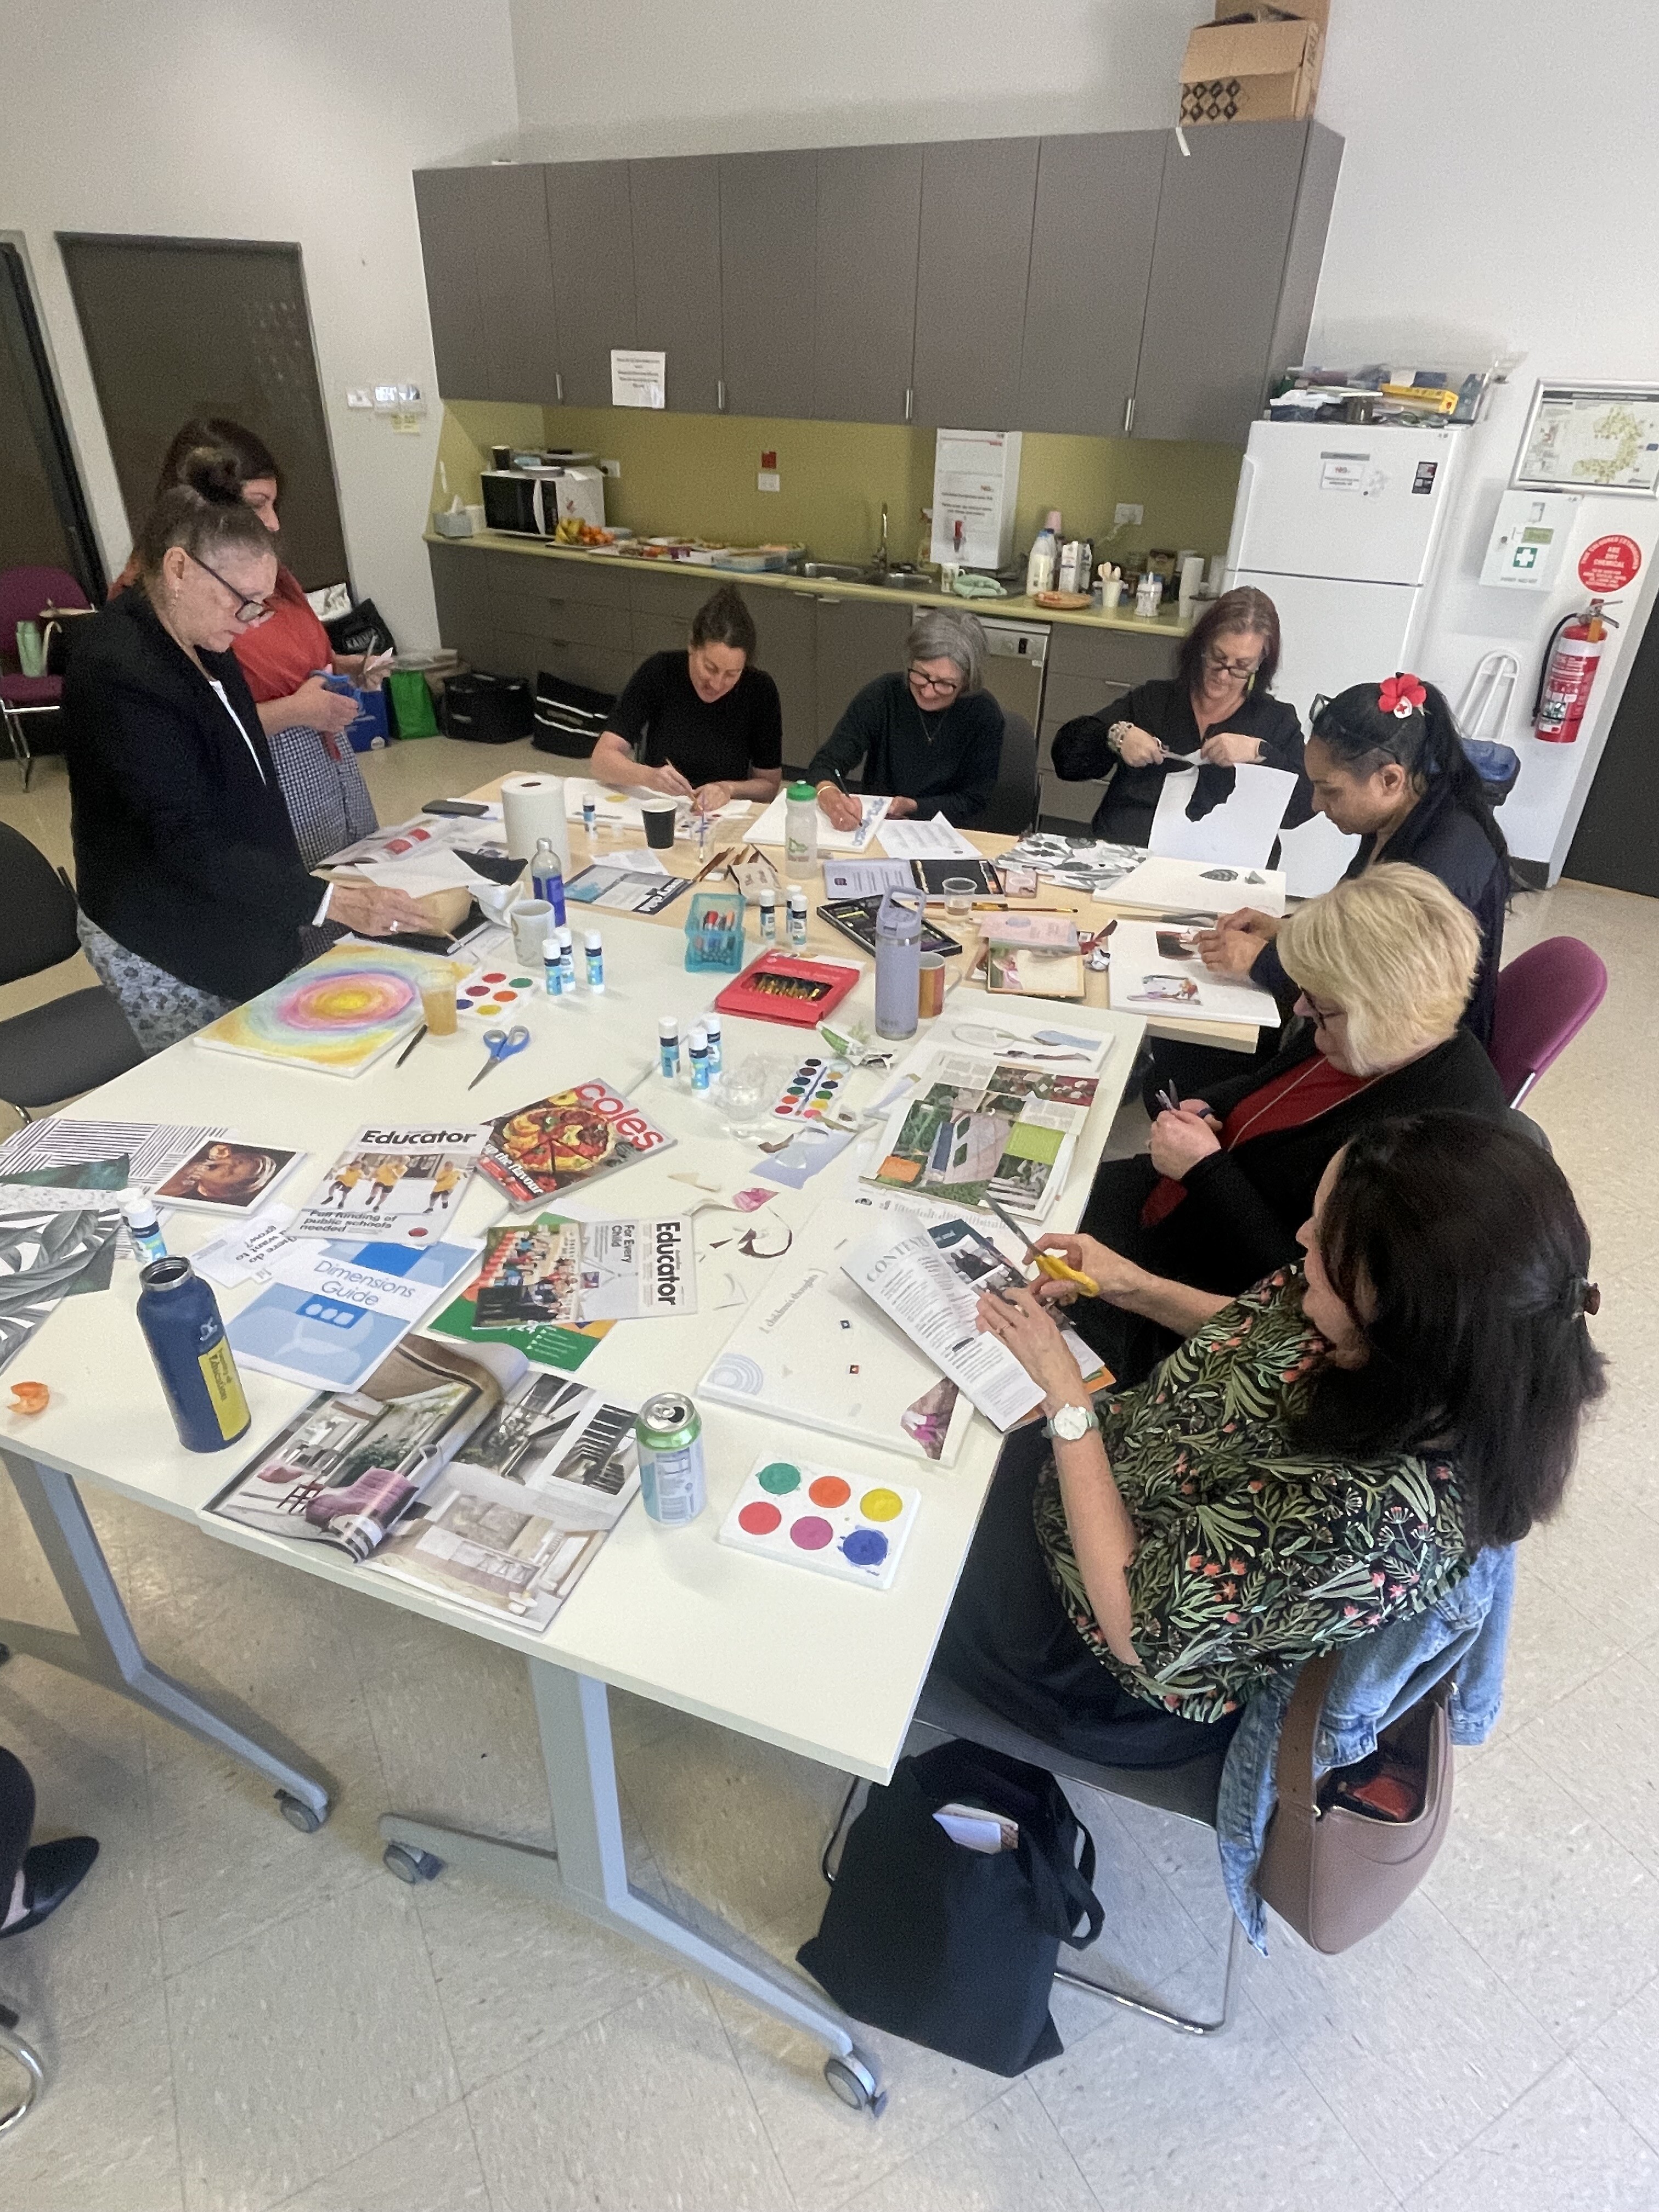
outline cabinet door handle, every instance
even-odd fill
[[[724,411],[726,405],[726,385],[722,379],[717,381],[717,411]]]
[[[562,373],[556,372],[555,379],[556,391],[556,397],[558,402],[562,404],[564,396]]]
[[[904,404],[904,421],[908,423],[913,420],[914,408],[914,387],[906,387]]]
[[[1130,434],[1132,429],[1135,409],[1135,397],[1132,392],[1126,400],[1124,414],[1123,432],[1125,435]]]
[[[838,598],[824,595],[816,595],[817,602],[819,605],[832,606],[837,606],[842,603]]]

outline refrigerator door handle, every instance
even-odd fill
[[[1243,557],[1249,506],[1255,483],[1255,466],[1247,452],[1242,459],[1231,532],[1224,564],[1224,572],[1231,572],[1247,565]]]

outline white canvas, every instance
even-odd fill
[[[1161,856],[1260,869],[1264,868],[1296,787],[1297,777],[1285,771],[1247,763],[1236,769],[1234,790],[1226,800],[1196,821],[1188,819],[1186,810],[1193,796],[1196,775],[1174,770],[1165,775],[1149,840],[1150,852]]]
[[[1113,886],[1106,896],[1114,907],[1140,907],[1173,914],[1193,912],[1225,913],[1247,905],[1274,917],[1284,915],[1288,883],[1283,872],[1261,869],[1233,869],[1231,880],[1219,880],[1216,871],[1231,865],[1151,856]]]
[[[1149,1018],[1235,1022],[1277,1026],[1280,1015],[1273,995],[1243,978],[1213,976],[1190,945],[1176,952],[1160,947],[1159,939],[1188,939],[1196,933],[1174,925],[1120,920],[1109,942],[1109,995],[1111,1010]]]

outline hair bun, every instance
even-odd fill
[[[204,446],[193,449],[184,458],[179,469],[179,479],[211,503],[226,506],[237,505],[242,502],[242,477],[235,455],[222,446]]]

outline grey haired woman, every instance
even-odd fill
[[[860,814],[854,792],[890,796],[893,817],[942,816],[961,827],[973,827],[981,816],[997,781],[1003,735],[1002,708],[981,686],[986,643],[983,628],[973,614],[940,608],[924,613],[910,629],[905,672],[880,676],[859,690],[807,767],[807,779],[817,785],[819,806],[833,827],[855,828]]]

